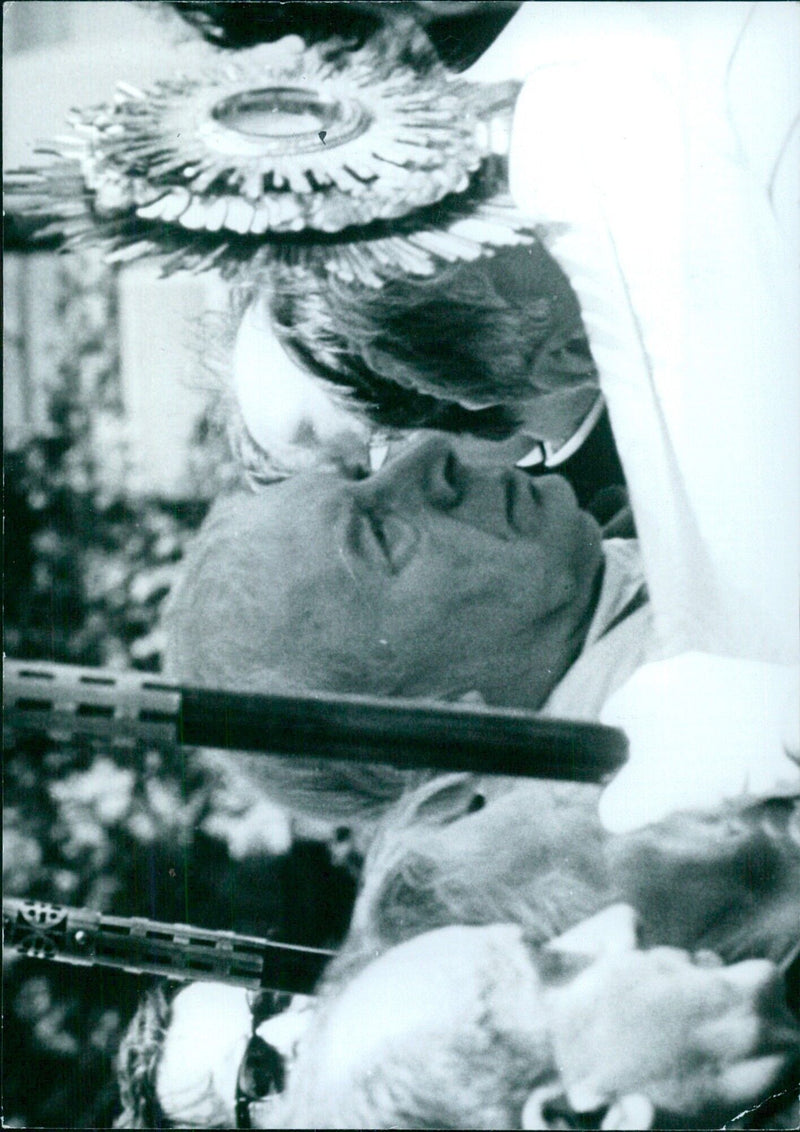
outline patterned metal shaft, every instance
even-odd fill
[[[254,937],[133,917],[108,916],[95,911],[6,896],[3,900],[3,947],[27,957],[53,960],[76,965],[118,968],[137,974],[160,975],[174,980],[219,982],[242,987],[311,994],[333,951],[288,945]]]

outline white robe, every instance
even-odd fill
[[[542,710],[544,715],[592,722],[599,719],[602,707],[611,695],[620,689],[640,666],[656,658],[658,649],[653,627],[652,609],[648,600],[641,600],[645,586],[638,541],[631,539],[610,539],[604,541],[605,571],[599,599],[582,652],[548,698]]]
[[[566,221],[571,231],[546,241],[578,293],[632,498],[658,632],[667,654],[693,649],[771,661],[796,662],[799,555],[800,302],[797,270],[798,96],[800,89],[800,13],[793,3],[526,3],[468,76],[473,79],[526,78],[514,116],[510,155],[511,190],[521,210],[549,222]]]
[[[800,577],[800,278],[797,271],[799,158],[800,8],[790,3],[544,3],[526,3],[467,77],[476,80],[524,79],[515,110],[509,150],[510,187],[518,207],[542,226],[542,237],[577,293],[631,495],[652,607],[654,636],[644,658],[635,639],[628,644],[641,666],[622,687],[608,685],[600,718],[625,728],[631,742],[631,761],[604,794],[600,815],[611,829],[624,830],[687,806],[713,805],[726,797],[797,789],[800,773],[785,753],[798,757],[798,584]],[[547,711],[575,715],[585,694],[585,717],[596,712],[606,677],[591,674],[602,647],[616,672],[624,629],[592,645],[548,703]]]

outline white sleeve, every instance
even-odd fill
[[[605,34],[595,29],[595,49],[547,58],[541,46],[516,108],[510,155],[511,189],[519,208],[550,226],[547,242],[578,293],[630,490],[659,634],[669,652],[691,649],[791,663],[798,655],[800,388],[797,205],[798,12],[794,4],[652,4],[623,6],[646,11],[650,23],[632,51],[629,26],[615,39],[617,5],[592,5],[608,22]],[[565,6],[544,4],[554,22]]]
[[[590,58],[596,55],[598,46],[612,41],[617,44],[629,43],[634,50],[641,45],[642,38],[650,35],[651,23],[638,5],[622,0],[526,0],[488,49],[463,75],[471,81],[492,83],[510,80],[524,81],[537,66]]]

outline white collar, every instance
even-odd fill
[[[644,577],[638,539],[611,538],[603,540],[604,572],[598,603],[591,621],[583,651],[595,643],[632,603],[646,585]]]
[[[562,464],[572,456],[583,444],[599,419],[604,409],[604,399],[599,395],[593,406],[571,438],[557,448],[549,441],[538,441],[527,455],[517,462],[516,466],[522,468],[531,468],[542,464],[547,467],[553,468]]]

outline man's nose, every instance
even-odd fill
[[[367,505],[389,508],[402,504],[406,506],[431,506],[443,509],[454,507],[461,497],[463,470],[451,440],[443,434],[436,433],[415,442],[407,450],[391,459],[376,473],[355,485],[353,492]]]

